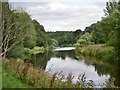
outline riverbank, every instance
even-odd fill
[[[22,60],[18,59],[17,60],[13,59],[7,60],[8,59],[4,60],[3,61],[3,87],[6,88],[28,88],[26,87],[33,88],[31,87],[40,88],[93,88],[94,86],[94,82],[92,80],[88,81],[86,80],[85,75],[85,74],[79,76],[78,78],[78,82],[75,84],[72,83],[72,79],[75,77],[71,75],[73,74],[69,74],[65,79],[65,76],[62,76],[61,73],[56,73],[52,76],[48,76],[50,75],[41,68],[34,68],[32,64],[31,63],[27,63]],[[58,75],[61,75],[60,79],[59,77],[58,79]],[[12,85],[13,84],[15,85]]]
[[[17,78],[14,74],[3,68],[2,72],[3,70],[2,75],[2,88],[19,88],[17,87],[22,88],[33,88],[33,87],[25,83],[21,80]]]
[[[99,44],[97,45],[89,45],[81,47],[77,47],[75,50],[78,55],[80,55],[91,58],[96,58],[102,60],[114,60],[115,58],[115,52],[114,47],[110,46],[102,45],[103,44]]]
[[[49,74],[43,70],[43,69],[39,67],[40,68],[34,68],[32,64],[31,63],[27,63],[22,60],[18,59],[17,60],[13,59],[7,60],[8,59],[4,60],[3,61],[3,67],[2,71],[3,70],[2,74],[3,80],[2,79],[3,87],[6,88],[93,88],[94,86],[94,82],[91,80],[86,80],[85,74],[78,76],[78,81],[75,85],[75,83],[72,83],[72,79],[75,77],[71,75],[73,74],[70,74],[66,77],[60,73],[56,73],[52,76],[49,76]],[[106,87],[115,87],[113,83],[114,82],[106,82],[104,83]],[[61,77],[58,78],[59,74]]]

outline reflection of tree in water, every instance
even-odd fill
[[[45,68],[47,63],[50,59],[52,57],[58,57],[64,59],[67,57],[71,57],[71,58],[75,59],[75,55],[74,51],[70,50],[72,51],[66,51],[52,52],[46,52],[42,54],[41,53],[36,55],[32,55],[32,58],[30,62],[36,67],[41,66],[44,68]]]
[[[114,60],[108,60],[110,61],[104,60],[97,60],[97,62],[94,58],[93,60],[85,58],[86,57],[79,55],[81,54],[76,53],[76,56],[81,60],[81,58],[84,58],[82,60],[86,60],[84,61],[85,63],[85,64],[89,65],[93,65],[95,69],[95,70],[99,76],[108,75],[110,75],[110,77],[115,78],[115,84],[118,86],[120,86],[120,59],[119,62],[117,62]],[[100,63],[101,62],[103,63]]]
[[[90,60],[85,60],[85,63],[88,65],[93,65],[95,68],[95,70],[99,76],[108,75],[110,75],[111,78],[115,78],[115,81],[114,82],[116,86],[120,86],[120,65],[116,64],[119,63],[114,61],[114,63],[112,63],[109,61],[102,61],[102,63],[97,62],[97,63],[93,61],[95,60],[91,60],[94,62],[90,62]]]
[[[116,69],[114,66],[115,70],[114,72],[115,74],[116,80],[115,81],[115,85],[119,87],[120,87],[120,58],[118,58],[118,61],[116,63]]]
[[[100,61],[90,60],[85,60],[85,63],[88,65],[93,65],[95,68],[95,72],[96,70],[99,76],[108,75],[110,74],[111,76],[115,76],[115,69],[116,65],[114,64],[112,64],[108,62],[102,61],[102,63],[98,62]],[[90,63],[90,61],[91,61],[91,62]]]
[[[50,59],[52,57],[58,57],[64,59],[67,57],[71,57],[71,58],[75,59],[75,54],[73,50],[69,51],[64,51],[50,52],[46,52],[42,54],[41,53],[36,55],[34,55],[32,56],[32,60],[29,62],[34,63],[32,64],[36,67],[41,66],[43,66],[43,68],[45,68],[47,63]]]
[[[111,71],[109,70],[111,70],[109,66],[108,68],[105,64],[93,64],[94,68],[95,66],[95,71],[97,71],[98,75],[101,76],[105,75],[109,75]]]
[[[100,63],[98,60],[98,62],[94,60],[85,60],[85,64],[87,64],[89,66],[90,65],[94,66],[95,70],[95,72],[96,70],[99,76],[107,75],[111,74],[109,75],[113,75],[113,71],[116,70],[112,67],[114,66],[105,62]]]
[[[73,59],[76,59],[75,54],[73,50],[69,50],[71,51],[59,51],[55,52],[55,55],[53,56],[58,57],[64,59],[67,57],[69,57]]]
[[[116,61],[116,63],[112,63],[109,61],[102,61],[102,63],[97,62],[94,60],[87,60],[83,61],[89,66],[89,65],[93,65],[95,67],[95,71],[97,71],[98,75],[101,76],[106,75],[110,75],[112,77],[116,78],[115,83],[117,84],[115,85],[120,85],[120,66]],[[73,50],[69,51],[64,51],[50,52],[46,52],[42,54],[33,55],[32,58],[31,62],[32,62],[35,67],[42,66],[43,66],[44,70],[48,61],[49,61],[51,57],[56,57],[64,59],[67,57],[69,57],[73,59],[80,60],[84,60],[80,58],[81,59],[76,59],[76,55]],[[117,65],[117,63],[118,64],[118,68]]]
[[[46,52],[44,53],[40,54],[42,53],[35,55],[32,56],[31,64],[32,62],[34,66],[37,67],[42,66],[45,70],[46,65],[48,61],[48,59],[49,61],[53,54],[51,53],[53,52]]]

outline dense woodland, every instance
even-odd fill
[[[2,19],[3,28],[2,26],[3,31],[2,48],[2,56],[4,57],[7,55],[11,56],[15,56],[16,55],[12,55],[15,51],[17,56],[22,55],[25,51],[24,47],[25,48],[32,49],[36,46],[41,47],[43,47],[47,49],[52,48],[55,46],[71,46],[75,45],[79,46],[91,44],[106,44],[112,46],[116,46],[118,41],[118,37],[119,19],[120,18],[119,11],[119,3],[114,1],[112,2],[107,2],[106,5],[106,9],[104,9],[105,14],[106,15],[102,17],[102,20],[90,25],[91,26],[86,27],[84,31],[83,31],[79,29],[75,31],[70,31],[68,32],[64,31],[50,32],[46,32],[43,25],[42,25],[36,20],[32,20],[32,19],[28,13],[21,9],[19,10],[12,9],[9,4],[8,2],[4,2],[2,6],[3,10],[2,15],[3,21]]]
[[[85,32],[83,31],[79,29],[80,30],[72,31],[61,31],[51,32],[47,32],[49,36],[57,41],[57,45],[60,46],[73,46],[73,44],[75,44],[79,38],[79,36],[83,34]]]
[[[39,47],[43,47],[46,50],[51,49],[54,43],[54,40],[50,39],[48,35],[45,30],[43,25],[39,25],[41,24],[36,20],[32,20],[31,16],[28,13],[21,9],[19,10],[12,9],[9,4],[8,2],[3,2],[2,5],[2,11],[3,9],[2,16],[3,21],[2,19],[3,28],[2,26],[3,32],[2,36],[3,34],[2,44],[1,49],[2,47],[2,54],[1,54],[3,57],[10,56],[24,59],[26,55],[27,52],[32,50],[33,52],[38,50],[42,48]]]
[[[106,3],[106,8],[104,9],[105,15],[103,16],[101,21],[98,21],[85,28],[84,32],[80,29],[73,31],[65,32],[67,31],[47,32],[45,31],[44,26],[40,24],[37,20],[33,20],[29,14],[25,11],[22,9],[14,9],[10,6],[9,2],[2,2],[2,16],[0,19],[2,18],[2,22],[0,22],[2,24],[0,28],[2,31],[2,42],[0,48],[1,52],[2,51],[1,55],[3,59],[8,58],[19,58],[23,60],[28,59],[30,59],[31,55],[38,53],[43,53],[47,51],[49,51],[55,48],[55,47],[70,46],[75,46],[80,53],[82,54],[82,52],[80,51],[82,47],[86,49],[85,46],[88,46],[88,48],[92,48],[87,45],[105,45],[105,47],[110,47],[110,52],[108,49],[107,53],[104,52],[106,51],[102,51],[98,53],[99,49],[95,52],[99,59],[101,57],[97,54],[105,55],[108,53],[111,53],[108,59],[110,59],[114,57],[114,59],[120,61],[119,58],[120,35],[120,1],[117,2],[113,0],[111,1]],[[31,82],[28,78],[24,77],[26,76],[20,73],[23,71],[17,72],[17,68],[14,73],[17,73],[18,77],[23,79],[21,80],[24,80],[30,85],[39,87],[38,82],[41,82],[39,80],[34,82],[33,84],[32,80],[36,78],[31,77]],[[16,64],[12,59],[11,62],[7,61],[4,62],[5,68],[10,68],[8,67],[7,67],[9,63],[13,62],[13,65],[17,65]],[[54,86],[58,84],[58,87],[62,87],[62,85],[67,85],[67,84],[55,82],[57,83],[51,86],[56,87]],[[20,60],[20,62],[18,59],[18,63],[19,63],[25,67],[25,66],[29,66],[29,65]],[[76,86],[71,83],[70,84],[71,88]],[[12,68],[16,68],[10,64],[12,69],[11,70],[11,71],[15,69]],[[56,80],[53,76],[52,80],[48,79],[48,81]],[[91,51],[90,54],[92,55],[91,53],[95,51]],[[80,84],[81,83],[78,83],[78,88]],[[46,74],[42,75],[46,77]],[[49,87],[51,85],[45,85]],[[87,87],[87,85],[83,85],[85,86],[83,87]],[[91,86],[88,85],[88,87],[93,87]],[[64,86],[64,87],[68,87],[68,86]],[[5,69],[8,70],[9,72],[9,69]],[[38,75],[38,74],[39,73],[35,74]],[[46,87],[45,86],[41,86],[44,87]],[[107,58],[106,56],[105,59]],[[6,70],[5,73],[7,72]],[[12,78],[14,77],[9,77]]]

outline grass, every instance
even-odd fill
[[[8,59],[10,60],[5,59],[4,61],[3,59],[3,73],[2,71],[3,79],[3,88],[34,88],[32,87],[39,88],[93,88],[94,86],[94,82],[91,80],[87,81],[86,78],[85,74],[81,75],[78,76],[78,80],[77,83],[72,83],[72,81],[74,77],[71,73],[66,77],[63,75],[62,75],[61,71],[59,74],[58,72],[51,76],[49,76],[47,72],[43,72],[45,71],[41,68],[34,68],[32,64],[31,63],[27,63],[22,60],[18,59],[17,60],[15,59]],[[115,87],[114,86],[114,84],[111,85],[111,84],[108,85],[112,87]],[[107,84],[106,85],[107,87]]]
[[[2,60],[0,56],[0,89],[2,89]]]
[[[85,75],[82,76],[82,74],[79,78],[79,81],[75,84],[72,83],[72,80],[74,76],[71,75],[73,74],[70,74],[66,77],[60,73],[56,73],[52,76],[51,77],[45,72],[44,71],[42,68],[34,68],[32,64],[24,62],[25,61],[19,60],[21,59],[16,60],[10,59],[12,60],[3,60],[3,87],[6,88],[26,88],[30,87],[45,88],[88,88],[93,87],[93,82],[89,81],[87,81],[83,78],[85,78]],[[58,76],[59,75],[62,77],[58,78]]]
[[[4,69],[3,68],[2,76],[3,80],[2,78],[2,87],[5,88],[31,88],[33,87],[21,81],[20,79],[16,78],[16,76],[15,76],[9,72]]]
[[[113,47],[104,45],[87,45],[89,46],[77,47],[75,51],[78,53],[76,54],[78,54],[89,57],[94,57],[98,59],[105,60],[111,60],[115,59],[115,51]]]

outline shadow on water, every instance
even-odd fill
[[[50,61],[51,56],[52,58],[53,52],[44,52],[46,53],[41,53],[34,55],[32,55],[32,60],[29,61],[36,67],[42,66],[44,70],[48,61],[49,59]]]
[[[42,66],[43,68],[44,70],[46,66],[48,61],[51,59],[49,58],[56,57],[64,59],[63,60],[67,57],[70,57],[74,59],[74,58],[78,59],[75,57],[75,54],[73,50],[69,50],[71,51],[57,51],[55,52],[53,51],[41,53],[34,55],[32,55],[32,59],[29,61],[36,67]]]

